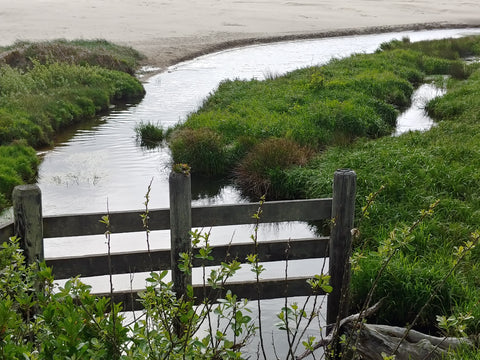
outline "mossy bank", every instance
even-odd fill
[[[142,56],[133,49],[112,44],[102,40],[88,41],[81,40],[75,41],[57,41],[38,43],[20,42],[8,47],[0,48],[0,210],[10,205],[10,196],[14,186],[27,182],[34,181],[39,163],[34,149],[52,144],[57,133],[69,126],[93,117],[100,112],[108,110],[111,104],[138,101],[144,94],[143,86],[133,75]]]

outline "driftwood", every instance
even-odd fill
[[[395,360],[427,360],[440,359],[449,349],[453,349],[463,344],[473,347],[473,342],[466,338],[438,337],[431,336],[414,330],[409,331],[405,328],[383,325],[363,324],[355,344],[356,348],[356,354],[363,359],[374,360],[383,360],[382,353],[388,355],[392,355],[398,344],[402,339],[407,330],[409,335],[401,343],[395,353]],[[356,336],[357,332],[354,328],[354,323],[350,322],[344,326],[344,331],[349,335]]]
[[[323,338],[313,346],[312,350],[308,350],[296,357],[296,360],[301,360],[312,354],[315,350],[321,347],[326,348],[334,343],[336,336],[341,332],[347,335],[350,341],[346,341],[352,345],[350,346],[355,346],[355,355],[365,360],[384,360],[383,355],[392,355],[395,350],[395,360],[430,360],[441,359],[444,354],[450,349],[454,349],[460,345],[474,346],[474,342],[467,338],[441,337],[431,336],[417,331],[399,327],[384,325],[365,324],[361,320],[376,312],[380,306],[380,301],[374,305],[361,313],[348,316],[340,321],[338,327],[334,328],[327,337]],[[406,332],[408,332],[407,336],[402,340]]]

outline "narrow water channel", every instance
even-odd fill
[[[382,42],[409,37],[411,41],[463,36],[469,34],[480,33],[480,29],[459,29],[393,33],[285,42],[237,48],[203,56],[171,67],[166,71],[150,78],[145,84],[146,96],[140,103],[112,110],[108,115],[82,127],[51,150],[45,152],[39,171],[38,183],[42,191],[44,214],[53,214],[117,211],[142,208],[148,185],[153,178],[150,204],[151,208],[168,207],[168,177],[171,158],[167,147],[150,150],[141,147],[136,140],[134,129],[136,124],[150,121],[167,128],[185,119],[188,114],[196,110],[205,98],[225,79],[262,79],[273,74],[282,74],[298,68],[325,63],[333,58],[345,57],[358,52],[374,52]],[[47,258],[53,257],[102,253],[106,251],[104,240],[100,237],[89,237],[84,239],[74,238],[70,240],[46,239],[45,254]],[[194,176],[194,204],[212,204],[245,202],[238,191],[230,185],[210,183],[206,186],[195,182]],[[311,237],[311,229],[305,224],[291,223],[278,226],[265,226],[260,229],[259,238]],[[215,229],[213,241],[247,241],[252,227]],[[135,239],[130,235],[116,235],[112,251],[124,251],[144,249],[145,245],[142,237]],[[151,241],[155,248],[169,247],[168,234],[157,234]],[[408,117],[411,129],[417,127],[423,114],[416,113]],[[397,132],[405,131],[401,123]]]
[[[83,126],[70,136],[45,153],[39,171],[38,183],[42,191],[44,214],[57,214],[116,211],[142,208],[147,187],[153,178],[150,208],[168,207],[168,177],[171,158],[168,148],[149,150],[142,147],[136,142],[134,128],[139,122],[153,122],[166,128],[184,120],[188,114],[196,110],[205,98],[223,79],[262,79],[273,74],[281,74],[298,68],[325,63],[333,58],[345,57],[358,52],[373,52],[383,42],[408,36],[413,41],[451,37],[480,33],[480,29],[461,29],[395,33],[285,42],[234,49],[208,55],[171,67],[166,71],[149,79],[145,84],[146,96],[140,103],[112,110],[109,114]],[[103,235],[83,238],[59,239],[45,239],[45,254],[47,258],[76,255],[83,255],[107,252]],[[245,202],[238,191],[229,184],[200,184],[194,179],[194,205]],[[259,239],[310,237],[313,231],[306,224],[290,223],[277,226],[265,226],[260,229]],[[112,251],[144,250],[146,245],[142,234],[123,234],[112,237]],[[248,241],[253,227],[218,228],[212,242]],[[325,266],[323,258],[289,264],[289,276],[317,273]],[[401,120],[396,135],[404,131],[424,128],[424,117],[414,97],[413,105],[418,110],[403,115],[408,121]],[[115,277],[115,289],[142,288],[145,277],[139,274],[134,276],[122,275]],[[151,235],[150,241],[152,248],[162,248],[170,246],[168,232],[156,232]],[[264,311],[269,335],[273,327],[272,320],[283,304],[277,301],[267,306]],[[108,291],[108,281],[103,278],[83,279],[94,287],[94,291]],[[280,264],[267,269],[266,277],[283,276],[284,265]],[[423,91],[431,92],[430,86],[420,88],[417,95]],[[242,274],[238,280],[246,279],[248,274]]]
[[[184,120],[187,115],[196,110],[208,94],[214,90],[222,80],[235,78],[246,79],[254,78],[261,79],[270,74],[282,74],[297,68],[324,63],[335,57],[344,57],[356,52],[373,52],[383,42],[408,36],[412,41],[458,36],[474,33],[480,33],[480,29],[460,29],[394,33],[297,41],[245,47],[215,53],[173,66],[163,73],[153,77],[145,84],[147,94],[140,103],[120,109],[114,109],[96,122],[78,130],[72,137],[60,143],[53,149],[45,153],[39,171],[38,183],[43,193],[43,208],[45,214],[51,214],[104,211],[109,207],[111,211],[140,208],[149,182],[153,178],[151,207],[168,207],[167,183],[170,155],[167,148],[148,150],[139,146],[135,139],[134,126],[140,122],[152,121],[166,128]],[[221,186],[216,189],[198,188],[194,198],[195,203],[233,203],[243,201],[239,193],[229,186]]]

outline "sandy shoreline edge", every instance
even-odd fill
[[[425,23],[385,26],[376,26],[360,28],[352,28],[314,32],[309,32],[296,34],[276,35],[266,35],[254,37],[246,37],[239,33],[237,38],[223,41],[221,40],[200,41],[195,37],[182,38],[182,47],[177,48],[176,52],[170,56],[162,56],[156,58],[154,54],[149,54],[142,51],[142,46],[135,46],[135,44],[126,44],[138,50],[144,54],[146,57],[142,64],[146,66],[156,66],[160,69],[155,72],[165,71],[163,70],[178,63],[191,60],[201,56],[221,51],[250,45],[265,44],[286,41],[302,40],[373,34],[409,31],[434,30],[441,29],[457,29],[480,28],[480,24],[450,23]],[[165,38],[165,47],[168,47],[169,40]]]

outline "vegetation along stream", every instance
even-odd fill
[[[149,207],[168,207],[167,179],[172,158],[193,165],[194,204],[241,202],[248,201],[228,180],[200,180],[202,161],[212,157],[202,155],[200,150],[213,149],[218,156],[205,173],[233,174],[238,184],[242,174],[253,174],[245,184],[250,193],[275,190],[269,197],[330,197],[333,171],[339,167],[353,168],[358,174],[357,211],[358,234],[355,238],[351,287],[353,311],[360,308],[385,257],[393,254],[371,300],[388,297],[374,320],[391,324],[409,324],[421,305],[426,304],[416,325],[432,331],[437,314],[472,319],[467,325],[468,333],[478,333],[480,318],[477,263],[480,255],[477,249],[462,260],[453,277],[442,279],[463,252],[479,239],[480,210],[478,168],[480,164],[478,113],[478,99],[480,66],[463,62],[463,57],[480,55],[480,37],[466,37],[456,40],[415,42],[419,40],[478,34],[479,30],[463,29],[396,33],[261,45],[219,52],[179,64],[148,80],[144,100],[111,109],[107,115],[81,127],[50,150],[43,151],[38,181],[43,193],[45,213],[101,212],[142,208],[149,181],[153,181]],[[59,242],[57,238],[45,240],[46,257],[106,253],[105,238],[100,236]],[[146,123],[174,129],[169,138],[170,147],[148,148],[140,144],[134,129]],[[309,236],[312,231],[307,224],[295,224],[261,227],[259,239]],[[112,251],[142,249],[146,247],[144,235],[112,236]],[[254,227],[219,229],[212,242],[247,241]],[[324,262],[288,263],[289,275],[320,272]],[[140,274],[115,277],[115,289],[144,286],[144,277]],[[150,238],[151,248],[169,247],[169,233],[155,231]],[[84,279],[98,291],[108,291],[107,281],[102,279]],[[306,161],[271,168],[293,154]],[[121,95],[109,81],[102,80],[107,96]],[[263,276],[283,274],[285,264],[269,269]],[[35,70],[41,75],[52,69],[36,65]],[[426,132],[408,130],[428,130],[433,124],[424,109],[435,119],[435,126]],[[5,74],[14,80],[21,75],[7,70]],[[66,78],[48,75],[63,85]],[[9,93],[14,94],[16,81],[11,80]],[[110,73],[102,71],[100,79],[109,79]],[[68,65],[53,65],[52,70],[61,70]],[[143,90],[131,82],[137,96]],[[119,86],[127,83],[117,74]],[[364,212],[365,203],[372,205]],[[255,177],[256,169],[263,177]]]
[[[458,36],[479,32],[478,29],[460,29],[394,33],[298,41],[252,46],[224,51],[208,55],[173,66],[166,71],[149,79],[145,84],[146,95],[139,104],[114,109],[97,121],[77,130],[73,136],[42,154],[43,159],[39,171],[38,183],[42,191],[44,213],[49,214],[106,211],[107,207],[112,211],[141,208],[148,184],[153,178],[150,207],[168,207],[168,175],[171,158],[167,146],[150,150],[139,145],[134,132],[135,126],[143,122],[151,122],[165,128],[173,126],[197,109],[205,98],[224,79],[261,79],[278,75],[298,68],[325,63],[333,58],[341,58],[357,52],[374,52],[382,42],[408,37],[413,41]],[[193,177],[194,204],[217,203],[236,203],[246,201],[234,187],[222,181],[197,183]],[[62,246],[54,241],[46,243],[46,257],[80,253],[93,253],[105,251],[103,242],[95,241],[87,245],[66,244]],[[289,225],[282,234],[277,227],[277,235],[284,237],[293,231],[297,236],[307,235],[310,231],[307,226]],[[118,240],[116,250],[124,250],[139,247],[128,239]],[[228,229],[221,234],[230,240],[232,230]]]

